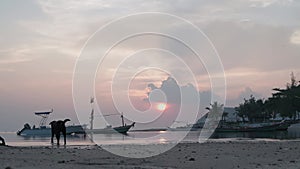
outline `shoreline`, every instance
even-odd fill
[[[0,146],[0,166],[6,167],[26,169],[45,168],[43,169],[62,168],[66,169],[93,168],[226,168],[300,168],[300,141],[257,141],[241,140],[239,141],[228,141],[224,142],[210,141],[203,143],[180,143],[168,151],[156,156],[146,158],[136,159],[121,157],[113,154],[96,145],[86,146],[79,145],[79,146],[71,145],[56,147],[58,146],[33,146],[29,147],[9,146]],[[127,145],[127,147],[134,148],[136,145]],[[120,149],[123,145],[114,145]],[[147,147],[148,145],[143,145]]]
[[[170,142],[158,143],[144,143],[146,144],[140,143],[128,143],[120,144],[116,143],[108,144],[99,144],[102,145],[133,145],[131,146],[137,145],[141,145],[145,146],[150,145],[169,144],[198,144],[217,143],[260,143],[271,142],[269,143],[276,142],[299,142],[299,146],[300,144],[300,138],[296,139],[281,139],[261,138],[210,138],[203,142],[189,141],[184,141],[177,143]],[[48,140],[47,142],[41,142],[46,144],[44,145],[31,145],[27,146],[6,144],[6,145],[1,147],[17,147],[21,148],[32,147],[36,147],[40,148],[45,147],[52,147],[57,145],[54,142],[53,146]],[[67,139],[67,143],[66,147],[72,147],[77,146],[75,147],[94,146],[99,146],[91,141],[89,142],[92,144],[84,144],[84,142],[80,144],[76,144],[76,142],[70,144]],[[19,141],[13,141],[11,142],[7,142],[10,143],[19,143]],[[65,146],[62,144],[60,144],[60,146]]]
[[[71,142],[71,143],[67,141],[67,145],[62,144],[58,146],[54,143],[53,145],[49,142],[18,142],[20,141],[12,142],[6,142],[6,145],[3,147],[20,148],[67,148],[65,149],[79,148],[81,149],[93,147],[131,147],[138,146],[136,147],[143,146],[147,147],[164,146],[182,144],[200,144],[198,145],[204,144],[211,143],[209,144],[220,143],[253,143],[262,144],[276,142],[274,143],[279,143],[294,142],[299,143],[299,149],[300,147],[300,139],[280,139],[258,138],[223,138],[221,139],[209,139],[203,142],[189,141],[182,141],[178,143],[173,142],[151,143],[141,143],[139,142],[135,143],[131,143],[125,142],[120,144],[120,142],[112,143],[108,143],[98,144],[94,142],[90,141],[80,142]]]

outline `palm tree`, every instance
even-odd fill
[[[209,112],[207,115],[207,118],[211,126],[214,127],[218,126],[220,120],[223,120],[224,114],[223,116],[224,105],[222,104],[217,103],[219,102],[215,102],[212,104],[209,105],[211,106],[204,108],[210,111]]]
[[[292,118],[295,120],[296,120],[297,112],[299,112],[300,110],[300,83],[295,81],[297,80],[296,79],[293,73],[291,73],[291,83],[289,84],[287,84],[285,89],[276,88],[272,89],[277,92],[275,93],[273,93],[273,97],[272,98],[276,99],[277,110],[279,111],[281,116],[283,117],[287,117]]]
[[[252,122],[262,121],[265,120],[266,115],[264,108],[264,101],[261,99],[256,100],[256,98],[251,95],[249,99],[244,99],[244,103],[242,103],[237,107],[235,108],[238,113],[238,117],[239,115],[243,120],[243,122],[245,122],[245,118],[248,118],[249,121]]]

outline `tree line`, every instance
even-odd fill
[[[294,120],[299,119],[300,105],[300,81],[296,81],[296,79],[293,73],[291,73],[291,82],[287,83],[286,87],[282,89],[280,88],[276,88],[272,89],[273,91],[272,96],[266,99],[257,99],[251,95],[249,99],[244,99],[243,103],[239,104],[239,106],[235,108],[238,116],[242,118],[245,123],[246,119],[250,122],[260,122],[267,121],[271,118],[275,118],[278,115],[284,119],[289,118]]]

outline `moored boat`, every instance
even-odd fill
[[[90,129],[86,129],[85,132],[88,134],[112,134],[116,133],[127,134],[128,130],[129,131],[133,126],[134,128],[135,122],[129,125],[125,124],[124,119],[123,113],[121,114],[122,126],[114,127],[113,127],[110,125],[109,125],[104,128],[99,129],[95,129],[93,128],[94,118],[94,105],[93,107],[94,101],[94,97],[91,97],[90,103],[91,105],[90,123]],[[111,114],[103,115],[103,116],[120,115],[119,113],[115,114]]]
[[[133,122],[132,124],[128,125],[121,126],[115,127],[110,126],[110,125],[102,129],[87,129],[84,131],[88,134],[112,134],[117,133],[126,134],[130,129],[132,127],[136,124]]]
[[[231,125],[225,124],[219,125],[215,131],[218,132],[253,132],[270,131],[287,130],[288,128],[291,124],[287,122],[283,121],[282,122],[268,123],[263,123],[247,124]]]
[[[131,123],[133,124],[128,125],[124,123],[124,118],[122,113],[121,117],[122,121],[122,126],[114,127],[113,127],[110,125],[109,125],[104,128],[98,129],[94,129],[93,126],[93,109],[91,115],[90,129],[86,129],[85,132],[88,134],[112,134],[117,133],[126,134],[133,126],[134,128],[135,122]],[[117,114],[110,114],[113,115],[119,115]],[[110,115],[105,115],[108,116]]]
[[[32,128],[27,122],[22,129],[17,132],[17,135],[24,136],[51,136],[51,127],[46,125],[47,120],[49,116],[53,111],[53,109],[50,111],[35,112],[34,114],[41,117],[41,120],[38,127],[35,127],[35,124]],[[69,134],[81,134],[85,133],[84,129],[86,128],[86,125],[68,125],[70,126],[66,126],[66,133]]]

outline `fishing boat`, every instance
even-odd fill
[[[86,129],[86,133],[89,134],[112,134],[116,133],[127,134],[127,133],[130,129],[131,128],[135,125],[135,122],[131,123],[133,124],[127,125],[126,124],[121,126],[115,127],[111,127],[113,126],[109,125],[102,129]]]
[[[92,110],[91,116],[90,129],[86,129],[85,132],[88,134],[111,134],[116,133],[127,134],[128,131],[133,127],[134,127],[135,123],[134,121],[132,124],[128,125],[124,122],[124,118],[123,114],[121,114],[122,126],[114,127],[111,126],[113,125],[108,125],[104,128],[100,129],[94,129],[93,126],[93,112]],[[120,114],[107,114],[109,115],[105,115],[105,116],[118,115]]]
[[[128,125],[124,122],[124,119],[123,112],[120,117],[121,117],[122,126],[114,127],[113,127],[110,125],[108,125],[104,128],[99,129],[95,129],[93,128],[94,114],[94,105],[93,107],[94,102],[94,98],[92,96],[90,102],[91,106],[90,123],[90,129],[86,129],[85,132],[88,134],[112,134],[116,133],[127,134],[128,131],[133,127],[134,127],[135,123],[134,121],[132,124]],[[106,116],[121,115],[118,113],[116,114],[109,114],[103,115],[103,117]]]
[[[176,123],[184,123],[187,125],[177,127],[175,128],[168,127],[168,130],[171,131],[197,131],[202,129],[204,125],[207,118],[208,114],[205,114],[204,116],[199,119],[194,123],[192,124],[185,121],[173,121]]]
[[[168,127],[167,129],[170,131],[197,131],[202,129],[204,125],[204,123],[197,123],[193,124],[188,124],[184,126],[180,126],[175,128]]]
[[[24,125],[23,129],[19,130],[17,133],[17,135],[24,136],[51,136],[51,127],[47,125],[46,124],[47,121],[50,114],[53,113],[53,109],[49,110],[51,111],[45,111],[35,112],[34,114],[40,117],[41,117],[41,119],[38,127],[35,127],[35,124],[32,128],[28,123],[24,124]],[[66,133],[70,135],[71,134],[82,134],[86,132],[84,131],[87,125],[69,125],[67,126],[66,127]]]
[[[284,131],[288,129],[291,124],[293,124],[293,122],[286,121],[276,122],[256,123],[235,123],[225,122],[224,120],[219,122],[219,124],[215,131],[218,132],[251,132],[270,131]],[[188,123],[184,126],[182,126],[174,128],[168,128],[169,131],[197,131],[202,129],[204,125],[207,118],[207,113],[206,115],[199,119],[196,123],[192,124],[188,124]]]
[[[286,122],[284,121],[280,121],[282,122],[265,123],[243,124],[234,124],[236,125],[230,124],[222,124],[217,127],[216,132],[254,132],[273,131],[277,131],[281,130],[282,131],[287,130],[291,123]]]

